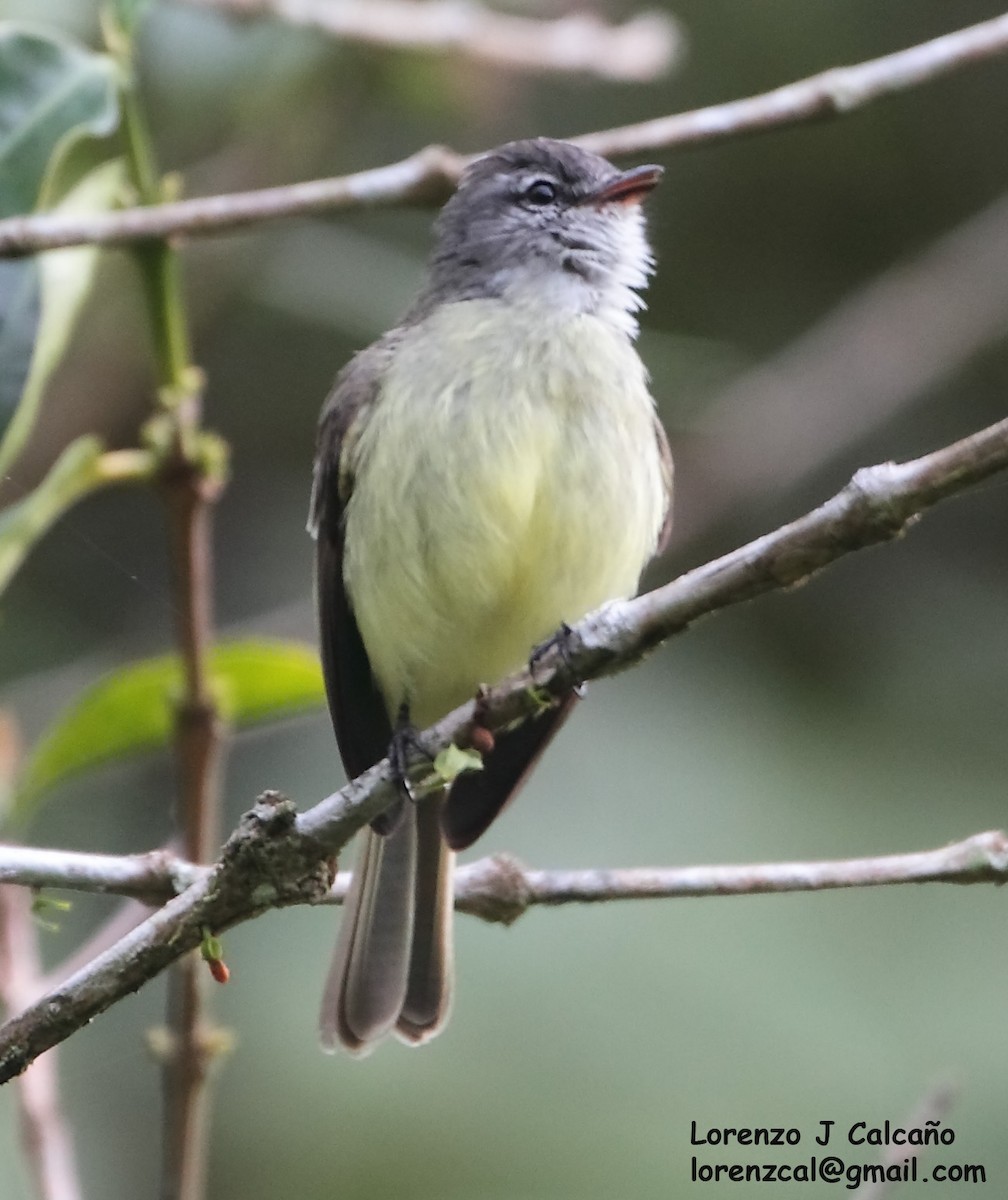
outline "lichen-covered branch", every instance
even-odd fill
[[[864,468],[838,495],[800,519],[635,600],[612,605],[578,623],[563,647],[549,652],[537,665],[535,681],[526,672],[512,677],[481,696],[479,725],[493,729],[535,715],[548,695],[561,697],[575,681],[623,671],[659,642],[683,631],[700,617],[771,590],[796,584],[852,551],[900,536],[925,509],[1008,468],[1008,419],[912,462]],[[18,1074],[27,1064],[199,944],[204,928],[217,931],[281,905],[325,902],[330,891],[325,861],[340,850],[355,832],[391,804],[396,795],[386,760],[300,816],[289,802],[272,794],[263,798],[230,837],[220,862],[120,941],[0,1028],[0,1083]],[[426,746],[434,751],[454,740],[465,743],[474,710],[471,703],[450,714],[425,735]],[[979,870],[988,871],[1004,852],[1003,840],[984,845]]]

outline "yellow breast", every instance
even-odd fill
[[[479,682],[491,682],[525,662],[534,645],[605,601],[634,593],[642,569],[654,550],[667,503],[645,371],[629,340],[592,316],[558,318],[535,308],[482,299],[443,306],[406,337],[383,384],[380,399],[358,445],[353,490],[347,509],[345,580],[372,667],[392,714],[406,700],[415,722],[423,727],[471,696]]]

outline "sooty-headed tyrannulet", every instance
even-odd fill
[[[427,726],[529,658],[533,646],[608,600],[633,594],[644,566],[667,536],[672,466],[635,341],[641,290],[653,266],[640,205],[661,174],[651,165],[621,173],[606,160],[571,144],[536,138],[510,143],[471,162],[436,224],[436,241],[423,290],[401,323],[351,360],[338,377],[320,417],[311,521],[317,540],[317,591],[324,676],[339,748],[348,776],[354,777],[385,756],[402,713],[418,728]],[[451,916],[453,852],[472,844],[501,810],[567,715],[573,699],[498,738],[481,771],[465,773],[436,797],[406,804],[398,820],[367,830],[348,899],[320,1017],[323,1043],[361,1053],[392,1029],[405,1041],[421,1043],[439,1031],[448,1016],[452,984]]]

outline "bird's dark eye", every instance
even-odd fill
[[[556,199],[557,191],[556,186],[549,179],[536,179],[527,186],[523,193],[523,199],[529,204],[535,206],[544,206],[550,204]]]

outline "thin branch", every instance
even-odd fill
[[[377,205],[437,204],[450,194],[467,159],[442,147],[429,147],[400,162],[346,176],[311,181],[241,193],[234,193],[73,217],[54,212],[0,220],[0,256],[10,256],[84,243],[111,245],[178,236],[217,233],[278,218]]]
[[[837,67],[756,96],[587,135],[574,140],[602,155],[620,156],[657,148],[684,147],[755,133],[812,120],[845,115],[896,92],[919,86],[972,64],[1004,54],[1008,48],[1008,15],[1002,15],[881,57],[853,65]]]
[[[657,78],[669,69],[681,52],[682,36],[676,23],[668,14],[649,11],[614,27],[593,13],[577,13],[551,20],[495,12],[469,0],[338,0],[188,0],[189,4],[242,17],[273,16],[293,24],[307,26],[339,38],[388,47],[460,52],[481,61],[532,71],[583,72],[614,80],[644,82]]]
[[[830,563],[858,549],[900,536],[925,509],[1008,468],[1008,419],[914,461],[862,469],[840,493],[804,517],[635,600],[611,605],[576,625],[565,645],[544,655],[533,679],[524,671],[481,695],[479,725],[496,730],[540,712],[544,695],[565,696],[574,680],[595,678],[628,668],[659,642],[685,630],[700,617],[766,592],[803,582]],[[291,802],[275,794],[265,795],[238,825],[215,868],[109,949],[0,1029],[0,1083],[18,1074],[39,1054],[55,1045],[199,944],[205,927],[217,932],[279,906],[324,902],[330,889],[326,861],[343,847],[354,832],[387,808],[397,795],[387,759],[300,816]],[[474,708],[470,703],[450,714],[425,734],[425,745],[433,752],[453,741],[466,745]]]
[[[706,866],[577,870],[531,870],[508,856],[494,856],[460,867],[457,872],[456,908],[487,920],[510,924],[532,906],[553,906],[617,901],[799,892],[937,882],[964,884],[1008,882],[1008,837],[1003,831],[989,831],[931,851],[842,860]],[[340,876],[341,893],[346,884]]]
[[[35,848],[18,844],[0,844],[0,884],[20,884],[35,888],[58,888],[89,893],[107,893],[160,903],[183,891],[210,869],[181,859],[165,850],[156,850],[141,855],[121,856]]]
[[[0,220],[0,256],[12,256],[83,243],[112,245],[141,240],[222,232],[277,218],[377,205],[434,204],[446,199],[468,159],[442,147],[430,147],[400,162],[351,175],[241,193],[235,193],[89,215],[43,213]],[[632,125],[586,134],[573,140],[596,152],[617,157],[654,150],[695,146],[848,113],[892,93],[911,88],[1008,51],[1008,18],[1007,14],[861,64],[834,68],[763,94]]]
[[[455,908],[487,921],[509,924],[531,907],[638,900],[813,891],[935,882],[958,884],[1008,883],[1008,834],[991,830],[931,851],[841,860],[705,866],[558,870],[529,868],[507,854],[492,855],[458,867],[455,874]],[[213,868],[201,867],[162,851],[140,856],[108,856],[0,845],[0,880],[30,886],[168,899],[179,893],[184,882],[193,883],[208,876]],[[339,872],[323,902],[342,905],[349,888],[351,873]]]
[[[24,1155],[39,1200],[80,1200],[81,1193],[72,1142],[60,1106],[56,1055],[51,1054],[33,1063],[20,1080],[17,1095]],[[30,893],[0,885],[0,1003],[8,1014],[15,1014],[36,1000],[41,991],[41,966],[32,915]]]

